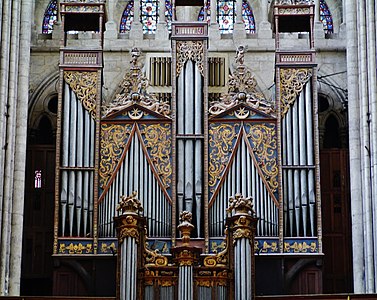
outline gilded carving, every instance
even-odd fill
[[[276,191],[278,187],[278,183],[277,148],[276,125],[271,123],[269,124],[249,124],[245,125],[248,130],[247,137],[251,139],[253,151],[258,161],[258,164],[264,175],[264,177],[270,188],[272,192]]]
[[[306,69],[304,68],[300,69],[296,69],[290,68],[292,69],[280,69],[280,82],[281,104],[281,114],[283,118],[289,109],[294,103],[297,97],[303,89],[304,86],[309,80],[312,75],[311,69]]]
[[[181,211],[180,214],[179,219],[181,223],[177,227],[179,231],[180,231],[182,236],[182,240],[183,246],[188,246],[190,241],[190,236],[191,232],[194,228],[194,225],[191,224],[192,218],[192,213],[188,211]]]
[[[284,252],[287,253],[292,253],[290,252],[297,253],[314,253],[318,252],[317,246],[316,242],[310,242],[310,244],[304,241],[305,242],[295,242],[291,243],[287,242],[284,242]]]
[[[313,1],[311,0],[275,0],[275,5],[296,5],[309,4],[313,4]]]
[[[91,254],[93,251],[93,247],[92,243],[85,244],[79,243],[69,243],[71,244],[60,243],[59,248],[59,254]]]
[[[209,168],[208,170],[210,191],[213,193],[217,184],[221,178],[222,175],[225,170],[230,158],[237,137],[239,132],[240,124],[211,124],[209,131]]]
[[[257,241],[254,242],[254,247],[255,253],[275,253],[279,252],[279,251],[278,243],[275,241],[273,241],[272,242],[264,240],[260,248],[259,242]]]
[[[94,6],[84,5],[86,6],[78,5],[68,5],[70,6],[65,6],[65,11],[68,12],[79,12],[92,13],[96,13],[100,12],[100,7],[98,6]]]
[[[99,168],[100,186],[103,187],[107,184],[115,169],[123,152],[132,129],[132,125],[128,124],[119,125],[117,124],[105,124],[105,123],[101,125],[101,143],[100,154],[101,156]]]
[[[219,101],[216,100],[211,102],[209,106],[209,113],[212,115],[218,115],[232,108],[241,103],[245,104],[247,106],[258,110],[267,114],[273,114],[275,110],[273,103],[265,99],[263,94],[257,91],[257,81],[251,73],[249,69],[244,65],[244,54],[247,47],[239,46],[237,50],[236,61],[238,65],[233,74],[229,75],[229,80],[228,84],[229,86],[228,93],[222,94]],[[240,114],[236,114],[237,118],[243,119],[247,117],[244,111]]]
[[[159,253],[159,250],[153,250],[149,249],[148,245],[146,242],[144,249],[145,267],[163,267],[168,265],[168,261],[167,257]]]
[[[191,266],[193,265],[195,260],[195,256],[194,253],[188,250],[184,250],[180,252],[179,252],[177,256],[176,257],[177,263],[178,261],[179,266]]]
[[[82,104],[85,110],[87,110],[91,115],[94,120],[96,116],[96,107],[97,85],[98,76],[97,72],[68,71],[64,71],[64,79],[65,81],[75,93],[77,98]]]
[[[110,253],[115,254],[116,252],[116,246],[114,242],[110,243],[112,244],[105,243],[101,243],[101,253]]]
[[[171,161],[171,129],[170,124],[150,124],[152,125],[140,124],[140,130],[144,144],[147,149],[153,165],[161,181],[166,189],[170,187],[171,185],[172,168]]]
[[[204,262],[204,266],[209,267],[216,267],[221,266],[225,267],[227,265],[228,259],[228,248],[226,244],[225,247],[223,250],[216,254],[205,257]]]
[[[204,45],[203,41],[177,41],[177,65],[176,67],[177,77],[179,76],[183,68],[186,61],[191,60],[196,63],[201,74],[204,78],[204,67],[203,63],[204,59]]]
[[[139,239],[139,232],[138,228],[132,227],[127,227],[122,225],[119,229],[118,234],[119,245],[120,244],[122,244],[125,238],[129,237],[137,239],[136,240],[137,243]]]
[[[147,90],[149,83],[148,79],[143,74],[138,61],[140,54],[140,50],[134,47],[131,51],[131,66],[130,71],[126,73],[123,80],[120,85],[122,89],[120,93],[107,105],[103,106],[102,116],[107,116],[127,108],[135,104],[137,104],[147,109],[164,116],[170,116],[170,103],[166,100],[159,100],[155,94],[149,94]],[[138,116],[136,117],[141,118],[140,114],[144,112],[140,111]]]
[[[226,210],[228,214],[231,214],[234,210],[236,215],[239,214],[254,215],[255,213],[253,208],[252,197],[243,197],[243,195],[239,193],[237,193],[234,197],[230,197],[229,200],[229,206]],[[242,222],[247,222],[247,218],[246,220],[245,217],[240,217],[236,222],[236,224],[243,225],[249,225]]]
[[[133,191],[130,196],[128,196],[124,195],[120,197],[120,201],[116,209],[117,211],[123,213],[121,214],[132,213],[137,214],[143,212],[143,208],[141,203],[139,199],[137,199],[137,192]],[[135,219],[130,216],[127,216],[125,220],[126,220],[127,224],[132,224],[133,220]]]

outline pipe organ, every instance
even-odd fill
[[[201,22],[185,24],[172,22],[172,54],[148,53],[146,61],[146,76],[142,63],[142,52],[136,48],[131,49],[129,67],[120,83],[118,93],[106,102],[101,100],[102,50],[90,51],[63,48],[61,56],[56,194],[54,256],[112,256],[118,248],[118,271],[133,269],[131,278],[120,273],[120,299],[158,299],[172,299],[180,295],[182,299],[241,299],[253,292],[254,252],[258,255],[321,254],[321,246],[316,88],[316,72],[313,51],[292,53],[276,49],[276,99],[266,99],[245,59],[246,47],[238,46],[235,57],[208,54],[207,24]],[[122,291],[122,283],[132,278],[143,286],[137,287],[129,282]],[[190,223],[190,234],[182,230],[182,224]],[[276,31],[279,27],[279,9],[276,13]],[[180,218],[182,211],[191,218]],[[286,15],[290,5],[280,12]],[[86,54],[91,60],[82,59]]]

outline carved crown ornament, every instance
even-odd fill
[[[247,47],[243,46],[239,46],[236,52],[235,61],[237,65],[236,70],[230,75],[228,84],[229,86],[228,93],[221,95],[220,100],[215,100],[210,103],[209,111],[210,115],[216,116],[240,104],[244,104],[244,105],[270,115],[275,113],[275,108],[272,102],[266,99],[262,93],[257,91],[257,82],[249,69],[244,64],[244,57]],[[239,118],[243,118],[241,115]]]
[[[234,209],[235,216],[236,215],[245,215],[254,216],[255,212],[253,208],[252,197],[249,197],[245,198],[242,194],[238,193],[233,197],[229,197],[229,206],[226,210],[228,214],[232,214]]]
[[[126,73],[120,85],[121,90],[109,104],[102,107],[102,116],[105,117],[113,114],[128,108],[135,104],[157,113],[166,117],[169,116],[171,111],[169,102],[165,100],[159,100],[155,94],[149,94],[147,90],[149,83],[147,77],[143,75],[142,68],[139,62],[139,58],[142,52],[137,48],[133,48],[131,51],[131,59],[130,63],[131,65],[129,72]],[[135,118],[132,113],[128,115],[132,118],[141,119],[140,112]]]
[[[143,212],[143,208],[141,202],[137,198],[137,192],[135,191],[134,190],[130,196],[126,196],[124,195],[120,197],[120,201],[116,209],[116,210],[122,214],[126,214],[129,213],[134,214],[138,214]]]

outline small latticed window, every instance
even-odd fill
[[[120,26],[120,33],[124,33],[128,32],[131,28],[131,26],[133,19],[133,11],[134,1],[132,0],[130,0],[124,10],[122,16]]]
[[[323,26],[325,33],[333,33],[333,21],[331,13],[329,8],[325,0],[320,0],[320,19],[323,24]]]
[[[48,5],[45,12],[43,20],[42,29],[42,33],[44,34],[48,34],[52,33],[54,25],[57,21],[58,11],[58,7],[57,0],[51,0]]]
[[[208,80],[209,86],[214,87],[224,87],[225,85],[225,57],[209,57],[208,62]]]

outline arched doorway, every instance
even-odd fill
[[[43,92],[33,104],[29,112],[27,157],[26,168],[26,178],[25,195],[22,264],[21,295],[52,295],[53,262],[52,257],[54,210],[55,165],[55,137],[58,96],[55,88],[56,80],[44,89],[49,93]]]
[[[329,293],[352,292],[352,256],[350,198],[349,168],[348,129],[348,125],[346,111],[339,103],[334,102],[331,98],[319,95],[320,152],[321,178],[322,223],[324,260],[323,271],[323,293]]]

